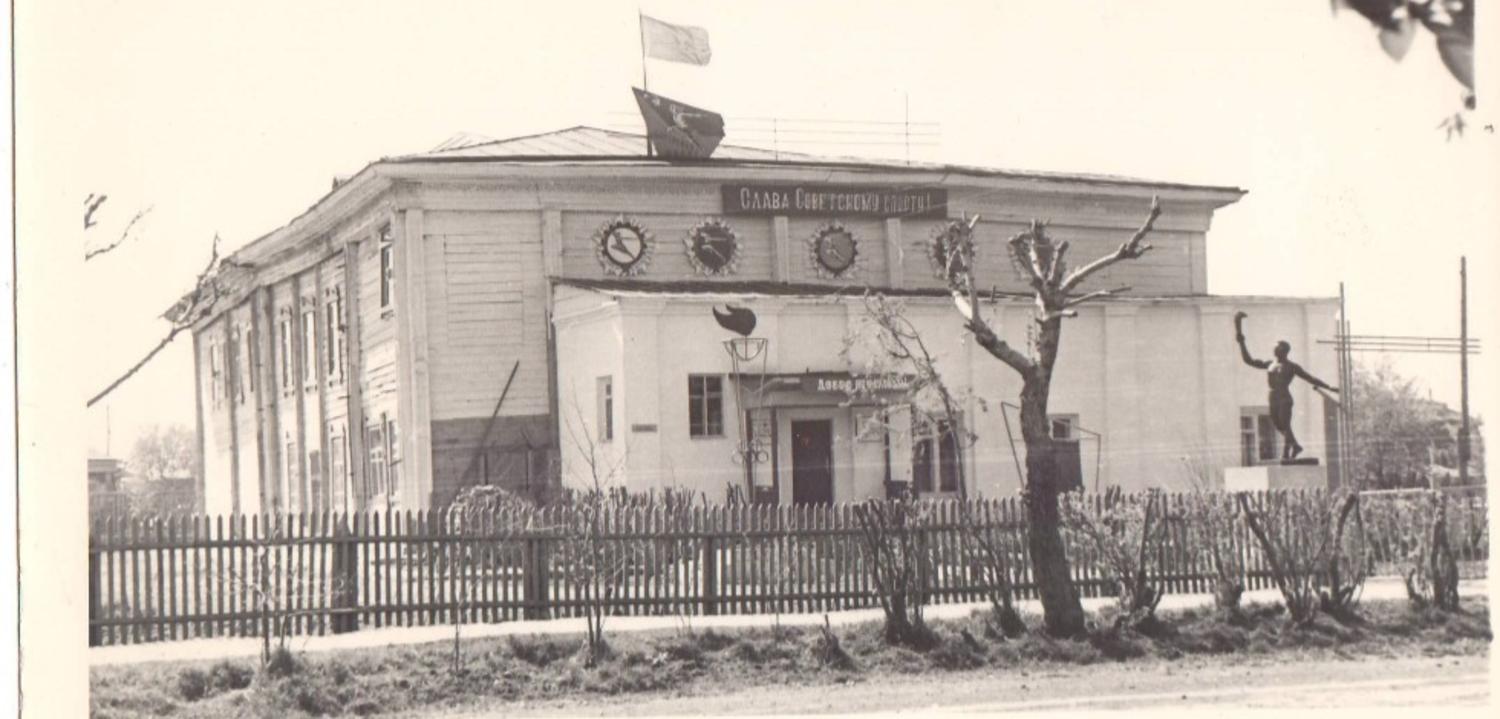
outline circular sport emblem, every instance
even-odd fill
[[[652,236],[641,224],[624,216],[620,216],[600,226],[594,237],[597,255],[602,266],[609,273],[621,276],[632,276],[643,272],[649,260]]]
[[[685,241],[689,262],[702,274],[712,276],[732,274],[736,269],[739,247],[737,235],[724,221],[708,217],[690,231]]]
[[[967,272],[973,260],[974,248],[972,242],[965,252],[955,253],[961,237],[961,220],[950,220],[935,226],[932,231],[932,236],[928,246],[928,254],[936,276],[950,282],[957,276]]]
[[[809,244],[814,268],[821,277],[832,278],[843,276],[854,267],[858,252],[856,237],[838,221],[832,221],[819,228],[809,240]]]

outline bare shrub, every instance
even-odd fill
[[[1263,494],[1260,502],[1252,502],[1248,494],[1238,494],[1240,509],[1265,558],[1293,623],[1299,626],[1309,626],[1321,608],[1337,615],[1348,611],[1364,579],[1364,546],[1361,521],[1348,521],[1357,513],[1359,494],[1341,491],[1329,497],[1320,492],[1289,491]],[[1351,527],[1361,535],[1358,540],[1348,540],[1345,535]]]
[[[1128,496],[1116,490],[1094,499],[1095,507],[1089,507],[1091,499],[1080,492],[1071,492],[1063,496],[1061,506],[1064,522],[1069,531],[1092,547],[1100,558],[1103,569],[1117,585],[1119,614],[1115,625],[1134,627],[1153,618],[1162,593],[1151,578],[1156,566],[1157,549],[1164,536],[1166,499],[1161,491],[1155,490]]]
[[[1459,606],[1458,582],[1459,576],[1457,561],[1450,542],[1449,501],[1443,493],[1432,491],[1401,503],[1410,524],[1419,527],[1418,540],[1411,549],[1401,570],[1411,604],[1419,610],[1430,606],[1449,611],[1457,610]]]
[[[996,507],[992,501],[960,502],[961,546],[967,565],[977,569],[992,607],[992,618],[998,625],[998,634],[1008,638],[1014,638],[1027,633],[1027,627],[1014,606],[1014,571],[1024,563],[1025,537],[998,521]]]
[[[934,636],[923,620],[923,609],[926,602],[923,580],[931,571],[931,555],[922,537],[922,527],[930,511],[930,505],[910,500],[871,501],[855,506],[866,566],[885,617],[884,636],[887,643],[918,648],[930,647]]]
[[[1206,447],[1180,457],[1191,491],[1186,494],[1182,516],[1192,550],[1199,565],[1207,565],[1213,573],[1215,606],[1222,618],[1231,619],[1240,617],[1240,600],[1245,590],[1246,569],[1240,533],[1240,509],[1233,495],[1222,493],[1224,457],[1215,457],[1215,450]]]

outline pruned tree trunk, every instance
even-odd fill
[[[1085,632],[1085,620],[1077,589],[1072,581],[1071,570],[1061,532],[1061,519],[1059,510],[1060,478],[1047,413],[1050,377],[1026,377],[1022,392],[1021,428],[1026,448],[1026,487],[1024,495],[1028,524],[1028,543],[1034,575],[1043,608],[1046,632],[1053,636],[1076,636]],[[1055,337],[1059,327],[1052,330]]]

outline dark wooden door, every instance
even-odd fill
[[[791,421],[792,447],[793,504],[828,504],[833,502],[833,465],[831,419]]]

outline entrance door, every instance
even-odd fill
[[[833,502],[832,474],[833,470],[831,419],[817,420],[795,420],[791,422],[793,504],[829,504]]]

